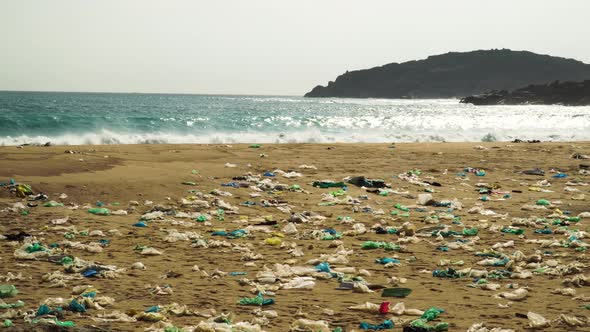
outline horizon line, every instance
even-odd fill
[[[76,91],[54,90],[4,90],[0,89],[0,93],[5,92],[13,92],[36,93],[68,93],[91,94],[142,94],[146,95],[150,94],[155,95],[187,95],[210,96],[249,96],[272,97],[304,97],[303,95],[289,94],[259,94],[237,93],[207,93],[185,92],[118,92],[96,91]]]

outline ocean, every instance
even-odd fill
[[[509,141],[516,139],[537,139],[543,141],[590,141],[590,107],[540,106],[476,106],[460,104],[458,100],[405,100],[325,98],[319,99],[285,96],[177,95],[167,94],[56,93],[49,92],[0,92],[0,145],[43,144],[50,141],[53,145],[108,144],[204,143],[292,143],[373,142],[454,142]]]

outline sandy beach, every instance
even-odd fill
[[[264,323],[263,331],[288,331],[297,319],[326,320],[331,330],[358,331],[360,322],[379,324],[391,318],[397,332],[419,317],[415,311],[393,312],[395,304],[402,301],[407,309],[425,310],[434,306],[445,310],[433,323],[449,322],[449,331],[465,331],[475,323],[523,331],[529,326],[528,311],[539,314],[552,322],[543,331],[589,331],[588,318],[579,318],[586,325],[579,327],[568,325],[560,315],[588,317],[590,310],[581,307],[590,303],[589,278],[580,288],[563,281],[580,275],[590,278],[589,260],[584,250],[584,232],[579,238],[580,243],[565,246],[572,230],[589,231],[589,217],[561,225],[554,223],[590,210],[590,176],[580,171],[590,160],[572,159],[572,154],[590,155],[590,142],[528,143],[484,143],[346,144],[264,144],[257,149],[244,145],[108,145],[100,146],[0,147],[0,183],[12,179],[48,196],[47,201],[36,201],[37,207],[16,208],[14,204],[30,202],[0,186],[0,235],[27,232],[40,243],[54,255],[64,254],[103,265],[117,266],[111,278],[99,277],[85,278],[79,273],[66,273],[67,267],[41,256],[34,260],[17,259],[14,254],[24,241],[0,240],[0,278],[22,272],[22,279],[0,282],[17,286],[17,296],[3,299],[8,304],[22,299],[26,306],[16,309],[0,309],[0,316],[12,319],[15,331],[29,331],[42,326],[25,323],[22,314],[35,312],[49,298],[73,299],[75,286],[92,285],[99,296],[114,298],[114,303],[80,313],[65,312],[60,321],[73,321],[83,331],[141,331],[153,325],[193,326],[224,313],[234,313],[233,322]],[[329,265],[335,271],[347,267],[344,279],[360,276],[375,292],[338,289],[342,279],[317,272],[309,274],[315,284],[312,289],[282,289],[294,276],[285,276],[273,283],[262,284],[260,272],[277,264],[312,268],[337,252],[343,257]],[[312,182],[328,180],[339,182],[350,175],[383,180],[390,185],[390,193],[377,194],[348,183],[346,193],[335,193],[334,199],[345,200],[349,195],[354,203],[329,204],[322,197],[341,188],[316,188]],[[469,287],[477,281],[467,274],[457,278],[435,278],[432,271],[450,269],[507,270],[513,273],[532,272],[530,278],[487,278],[488,284],[499,284],[498,290]],[[161,310],[164,321],[108,322],[94,320],[100,316],[117,310],[134,319],[151,306],[166,307],[174,302],[197,314],[179,315]],[[271,190],[254,181],[247,182],[262,189],[222,186],[250,173],[272,184],[285,184],[281,190]],[[477,252],[491,251],[495,243],[515,242],[493,250],[510,261],[504,266],[483,266]],[[257,296],[257,286],[268,291],[275,304],[261,307],[236,304],[240,298]],[[477,227],[478,235],[432,236],[424,229],[444,224],[457,233]],[[418,205],[417,197],[429,188],[435,202],[458,201],[463,207]],[[404,298],[382,297],[380,287],[409,287],[413,292]],[[369,302],[379,305],[384,301],[391,302],[389,313],[349,309]],[[365,241],[392,242],[401,246],[400,250],[361,249]],[[42,279],[44,275],[57,271],[79,278],[56,285]],[[93,215],[86,211],[98,203],[111,211],[126,210],[128,215]],[[246,236],[232,239],[211,234],[220,229],[228,232],[247,228]],[[311,232],[333,228],[342,237],[324,241]],[[525,288],[527,297],[512,301],[495,295]],[[134,227],[143,214],[157,210],[165,214],[145,222],[148,227]],[[92,245],[107,239],[96,253],[63,241]],[[219,247],[198,246],[199,239],[225,241]],[[419,185],[399,177],[415,169]],[[193,232],[191,237],[170,242],[170,234]],[[525,231],[520,235],[500,232],[509,225]],[[400,261],[388,267],[374,261],[387,257]],[[141,245],[152,247],[161,254],[142,255]],[[544,175],[527,175],[519,172],[536,168],[546,171]],[[185,202],[192,200],[207,201],[208,207],[198,208]],[[301,173],[300,177],[287,178],[274,170]],[[486,171],[483,177],[464,170],[469,167]],[[384,234],[375,233],[376,226],[397,230]],[[65,204],[61,207],[43,207],[50,200]],[[315,217],[291,219],[307,210]],[[130,268],[135,262],[142,262],[146,270]],[[553,245],[538,243],[530,240],[556,240]],[[279,238],[282,245],[269,244],[268,238]],[[297,232],[284,231],[292,220]],[[552,234],[534,233],[535,229],[550,229]],[[278,316],[261,312],[257,310],[275,310]],[[535,205],[541,199],[548,201],[549,206]],[[195,219],[196,214],[209,218],[204,222]],[[492,193],[480,193],[481,188],[492,188]],[[275,177],[263,177],[264,172],[273,172]],[[519,224],[512,218],[529,218]],[[68,216],[65,222],[51,222]],[[561,172],[566,178],[552,177]],[[410,210],[395,208],[396,203]],[[222,219],[217,210],[225,211]]]

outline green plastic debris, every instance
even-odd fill
[[[346,195],[346,192],[345,191],[341,189],[341,190],[330,192],[330,193],[333,197],[337,197]]]
[[[23,184],[18,184],[16,189],[17,191],[17,196],[21,198],[24,198],[29,195],[33,195],[34,193],[29,185]]]
[[[39,251],[45,251],[46,249],[39,243],[33,243],[33,244],[29,246],[25,249],[27,252],[28,253],[33,253]]]
[[[322,237],[321,240],[336,240],[341,238],[342,235],[343,234],[338,232],[333,235],[329,234]]]
[[[25,302],[18,300],[17,302],[13,303],[0,303],[0,309],[21,308],[20,307],[25,307]]]
[[[60,264],[64,266],[68,266],[72,264],[73,264],[73,260],[70,256],[66,256],[61,259]]]
[[[383,297],[392,297],[403,298],[409,295],[412,291],[412,289],[408,288],[384,288],[381,295]]]
[[[64,206],[63,203],[59,203],[54,201],[50,201],[48,202],[47,202],[42,206],[47,207],[62,207]]]
[[[443,309],[433,307],[428,309],[427,309],[419,319],[413,320],[410,324],[412,327],[424,329],[430,331],[444,331],[448,330],[449,324],[444,322],[438,323],[434,325],[430,325],[427,323],[437,318],[441,313],[445,313]]]
[[[427,321],[431,321],[437,318],[440,314],[444,312],[444,310],[439,308],[431,307],[424,312],[421,317],[422,319],[426,319]]]
[[[435,332],[442,331],[447,331],[449,326],[449,324],[444,322],[438,323],[434,325],[430,325],[423,319],[416,319],[418,320],[414,320],[411,324],[412,327],[424,329],[428,331],[437,331]]]
[[[364,249],[377,249],[382,248],[389,251],[398,250],[402,247],[394,243],[388,242],[387,242],[366,241],[362,243],[361,248]]]
[[[5,327],[9,327],[13,326],[13,322],[9,319],[5,319],[3,323],[4,328]]]
[[[401,205],[403,204],[398,203],[394,205],[395,208],[402,211],[407,212],[410,210],[408,207]]]
[[[252,144],[248,147],[251,148],[259,148],[262,146],[259,144]]]
[[[47,306],[48,305],[42,304],[38,309],[36,313],[35,317],[40,317],[48,314],[51,313],[52,309]]]
[[[106,208],[92,208],[87,210],[87,212],[88,212],[95,215],[110,215],[110,211]]]
[[[465,236],[476,236],[478,233],[478,229],[474,227],[474,228],[469,229],[467,228],[463,228],[462,233]]]
[[[55,317],[54,321],[57,326],[66,327],[75,327],[75,323],[72,321],[60,321],[56,318]]]
[[[566,217],[565,220],[571,222],[578,222],[582,219],[579,217],[575,216],[573,217]]]
[[[550,205],[550,203],[548,200],[544,199],[541,199],[536,201],[536,205],[546,206]]]
[[[53,324],[57,326],[64,327],[75,327],[75,323],[71,321],[60,321],[56,318],[53,319]],[[37,324],[41,321],[38,319],[34,319],[30,322],[33,324]],[[52,312],[47,306],[43,305],[41,307],[45,306],[49,311],[47,313],[43,314],[44,315]],[[43,316],[41,315],[39,315],[39,310],[36,317]]]
[[[199,215],[196,219],[196,221],[200,222],[204,222],[207,221],[207,217],[204,215]]]
[[[330,182],[318,181],[314,181],[312,185],[313,187],[317,187],[325,189],[326,188],[345,188],[346,186],[346,184],[342,182]]]
[[[446,238],[452,236],[457,236],[463,234],[456,231],[451,230],[447,231],[440,231],[436,230],[431,233],[432,238],[437,236],[440,235],[444,238]]]
[[[133,250],[136,251],[141,251],[147,248],[151,248],[148,246],[137,244],[136,244]]]
[[[421,175],[421,170],[417,169],[412,169],[414,170],[410,170],[406,173],[409,175],[417,175],[417,176]]]
[[[69,305],[69,309],[74,312],[77,312],[82,313],[86,312],[86,307],[82,304],[77,301],[78,300],[73,299],[70,303]]]
[[[224,217],[225,211],[222,209],[217,209],[217,220],[220,221],[224,221]]]
[[[190,172],[194,175],[199,174],[199,171],[195,169],[194,169]]]
[[[434,270],[432,274],[434,276],[432,277],[445,278],[449,278],[454,279],[463,277],[461,273],[451,268],[447,268],[446,270]]]
[[[17,296],[18,292],[17,288],[13,285],[9,285],[3,284],[4,285],[0,285],[0,298],[5,298]]]
[[[30,211],[28,210],[22,210],[21,213],[21,215],[25,216],[29,215]]]
[[[260,293],[255,297],[251,298],[247,298],[245,297],[240,299],[237,303],[241,305],[256,305],[261,306],[274,304],[274,300],[272,299],[264,299],[262,293]]]
[[[520,235],[524,233],[524,230],[520,229],[512,228],[504,228],[500,231],[503,233],[506,233],[511,234]]]
[[[183,331],[179,328],[175,326],[169,326],[164,329],[164,332],[181,332]]]

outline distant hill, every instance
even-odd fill
[[[549,84],[536,85],[532,85],[509,92],[505,90],[497,91],[492,91],[485,94],[471,96],[461,99],[460,103],[470,103],[476,105],[555,105],[580,106],[586,106],[590,105],[590,79],[582,82],[553,82]]]
[[[543,84],[554,81],[582,81],[590,78],[590,65],[576,60],[537,54],[532,52],[503,49],[501,50],[481,50],[461,53],[455,52],[432,56],[424,60],[412,61],[401,63],[392,63],[370,69],[347,72],[325,86],[317,86],[304,97],[391,98],[456,98],[483,93],[492,90],[512,90],[532,84]]]

